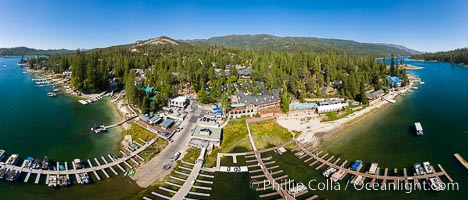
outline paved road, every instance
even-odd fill
[[[168,175],[172,170],[164,170],[163,167],[165,164],[169,163],[171,158],[176,152],[181,152],[183,155],[188,148],[188,144],[190,140],[190,135],[191,129],[195,127],[198,120],[203,113],[207,111],[206,109],[198,106],[198,102],[192,102],[187,109],[189,113],[186,119],[182,123],[184,129],[180,132],[175,134],[172,138],[174,141],[171,143],[156,156],[149,161],[145,164],[137,169],[135,175],[131,178],[141,187],[147,187],[149,186],[158,180]]]

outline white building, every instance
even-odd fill
[[[323,113],[337,111],[342,109],[348,106],[348,104],[346,103],[340,103],[336,104],[326,105],[318,106],[317,108],[317,112],[319,113]]]
[[[187,97],[183,96],[178,96],[178,97],[170,99],[169,98],[168,105],[170,107],[185,108],[189,103],[189,99]]]

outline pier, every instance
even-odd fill
[[[89,159],[87,160],[90,167],[91,170],[92,168],[92,171],[97,179],[100,181],[101,179],[97,172],[95,172],[97,171],[93,169],[93,166],[90,160]]]
[[[468,163],[459,153],[455,153],[454,155],[457,160],[468,170]]]
[[[126,162],[128,160],[140,153],[145,149],[150,146],[155,142],[157,138],[153,138],[153,139],[147,142],[141,147],[134,151],[128,155],[124,156],[125,157],[115,159],[108,155],[111,158],[112,162],[105,162],[101,165],[98,160],[94,158],[98,166],[93,166],[93,165],[90,159],[86,160],[90,168],[76,169],[74,161],[73,163],[72,161],[73,169],[68,169],[67,161],[65,164],[65,170],[61,171],[59,167],[59,162],[57,162],[57,170],[50,170],[36,169],[24,168],[19,166],[7,165],[5,166],[7,169],[16,170],[22,173],[27,173],[26,178],[22,181],[28,182],[31,174],[37,174],[35,181],[35,183],[39,183],[41,174],[43,174],[47,177],[44,183],[48,184],[50,175],[66,175],[68,179],[70,175],[75,175],[77,182],[80,183],[78,175],[84,173],[93,173],[99,181],[102,178],[98,175],[97,171],[101,170],[107,177],[110,177],[104,169],[111,168],[111,171],[114,171],[111,167],[116,166],[120,168],[124,172],[125,170],[119,165],[122,163],[126,163],[130,168],[134,168]]]
[[[84,105],[86,105],[90,103],[92,103],[101,99],[105,96],[109,96],[112,94],[108,93],[110,94],[106,94],[106,92],[103,92],[87,100],[79,100],[80,103]]]
[[[367,173],[363,172],[360,172],[359,169],[356,171],[354,171],[349,168],[345,168],[343,163],[341,166],[339,166],[333,163],[329,162],[329,159],[325,160],[324,156],[320,157],[312,153],[307,149],[299,143],[298,144],[299,148],[304,152],[310,156],[317,161],[330,167],[340,170],[342,170],[349,174],[356,176],[362,176],[365,180],[366,178],[371,179],[379,179],[383,180],[382,185],[387,181],[399,181],[407,179],[423,179],[436,178],[444,176],[451,182],[453,182],[453,180],[446,172],[440,164],[437,164],[441,171],[437,172],[434,168],[434,173],[421,175],[417,176],[418,175],[407,176],[405,168],[403,172],[405,174],[402,176],[397,175],[397,170],[395,167],[393,175],[388,175],[388,168],[385,168],[383,177],[378,174],[380,173],[372,174]]]
[[[108,129],[116,127],[121,125],[128,121],[129,121],[137,117],[139,115],[132,115],[128,117],[129,118],[124,119],[119,122],[118,123],[106,126],[103,127],[106,129]]]
[[[41,173],[37,173],[36,179],[35,180],[35,184],[38,184],[41,176]]]

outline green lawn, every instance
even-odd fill
[[[133,140],[138,141],[138,138],[140,138],[146,141],[148,141],[157,136],[153,133],[145,129],[134,123],[130,123],[131,127],[129,130],[126,130],[122,132],[122,138],[126,135],[131,135]]]
[[[252,150],[248,137],[248,133],[247,128],[245,122],[245,118],[240,120],[232,120],[224,127],[223,132],[223,137],[222,141],[221,146],[214,149],[210,154],[205,157],[205,167],[211,167],[215,166],[217,157],[217,153],[228,153],[247,152]]]
[[[276,121],[273,120],[260,123],[249,124],[250,128],[255,144],[259,150],[268,148],[280,145],[285,143],[293,139],[293,134],[285,128],[276,123]],[[296,133],[296,138],[298,135]]]
[[[157,139],[152,145],[148,147],[139,154],[141,156],[146,160],[149,160],[161,152],[168,144],[169,143],[165,140],[160,138],[157,138]]]
[[[131,128],[122,132],[122,138],[126,135],[131,135],[133,140],[139,143],[143,143],[137,138],[140,138],[145,141],[148,141],[157,136],[153,133],[133,123],[131,123]],[[158,139],[150,146],[144,150],[138,155],[142,156],[145,160],[150,160],[151,158],[155,156],[161,151],[169,144],[166,140],[160,138],[156,138]]]

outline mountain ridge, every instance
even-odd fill
[[[0,56],[11,56],[30,55],[43,55],[62,54],[71,53],[75,51],[76,50],[60,49],[45,49],[47,50],[42,49],[38,49],[21,46],[20,47],[2,48],[0,48]]]
[[[313,37],[282,37],[266,34],[237,34],[233,35],[219,36],[204,39],[184,40],[187,42],[195,43],[196,42],[201,42],[210,44],[221,45],[233,48],[255,49],[260,50],[268,50],[266,49],[285,51],[297,50],[314,51],[314,48],[321,50],[324,49],[332,49],[363,54],[382,55],[388,55],[392,54],[399,55],[412,55],[421,54],[422,52],[397,44],[375,43],[369,43],[359,42],[351,40]]]

